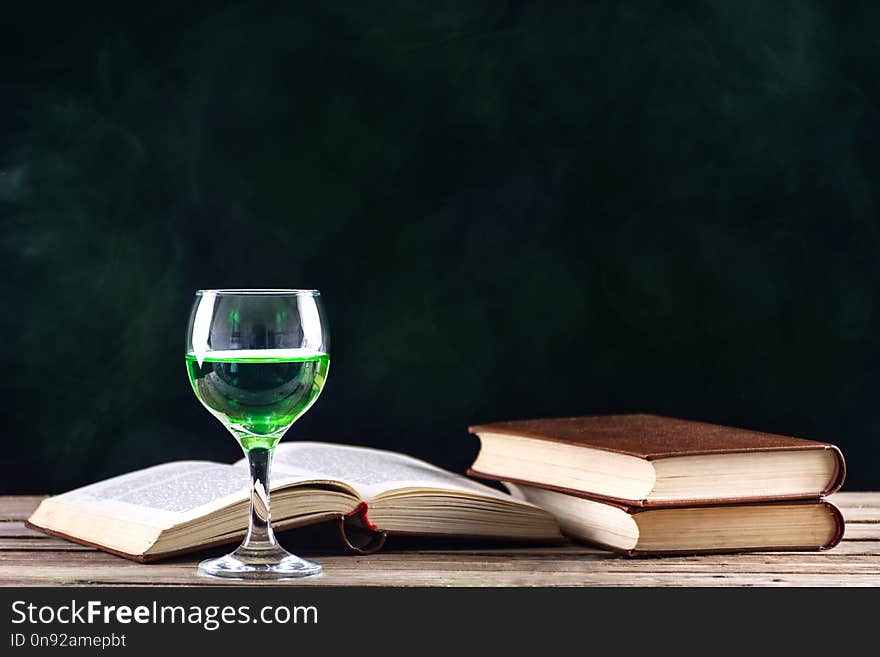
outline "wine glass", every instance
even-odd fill
[[[218,289],[197,291],[187,331],[186,363],[189,380],[198,399],[232,434],[244,450],[250,469],[250,515],[248,532],[241,546],[226,556],[200,562],[199,572],[216,577],[251,580],[298,578],[318,574],[323,569],[320,565],[288,553],[276,541],[271,527],[269,472],[274,448],[291,425],[310,408],[322,391],[329,368],[329,339],[319,292],[315,290],[275,289]]]

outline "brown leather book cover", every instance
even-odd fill
[[[470,426],[469,431],[474,434],[490,433],[523,437],[586,447],[624,454],[650,461],[666,457],[749,452],[823,449],[832,451],[836,458],[837,467],[827,486],[817,497],[828,495],[840,489],[844,481],[846,469],[844,457],[839,448],[832,444],[804,439],[688,420],[643,414],[621,415],[589,416],[508,421]],[[567,493],[581,494],[571,489],[481,472],[472,468],[467,471],[471,476],[534,485]],[[625,504],[653,505],[658,503],[622,499],[596,495],[596,499],[603,499]],[[760,502],[769,498],[755,497],[739,501]],[[798,496],[779,496],[771,499],[798,499]],[[723,500],[702,500],[707,503],[717,503]],[[663,502],[662,505],[675,506],[676,502]]]

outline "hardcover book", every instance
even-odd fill
[[[550,542],[563,540],[553,516],[537,506],[409,456],[367,448],[311,442],[289,442],[276,447],[271,478],[271,511],[276,531],[328,521],[336,523],[345,546],[363,554],[380,548],[388,534],[404,534]],[[231,465],[204,461],[178,461],[150,467],[45,499],[27,522],[28,526],[138,561],[151,561],[224,543],[240,541],[246,531],[249,501],[247,464],[243,460]]]
[[[628,507],[715,505],[724,503],[816,499],[840,489],[845,475],[845,462],[839,449],[833,444],[698,422],[648,415],[620,415],[526,420],[477,425],[468,429],[480,438],[481,449],[469,472],[474,476],[537,486],[559,492],[602,499]]]
[[[844,521],[838,509],[830,502],[809,500],[682,507],[632,507],[527,485],[508,483],[508,488],[514,495],[539,505],[554,514],[564,533],[574,538],[632,556],[780,550],[819,550],[830,549],[839,543],[844,533]]]

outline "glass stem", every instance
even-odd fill
[[[246,452],[250,470],[251,486],[251,494],[250,515],[248,532],[240,549],[254,552],[275,551],[279,549],[271,527],[269,473],[274,449],[260,448],[254,448]]]

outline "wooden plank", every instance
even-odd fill
[[[875,555],[837,555],[832,551],[825,553],[791,553],[647,559],[637,559],[591,554],[565,556],[549,554],[541,558],[530,557],[460,558],[418,555],[392,558],[368,557],[316,557],[325,564],[326,572],[319,580],[308,581],[307,585],[415,586],[434,585],[538,586],[625,585],[628,577],[631,584],[672,585],[771,585],[782,582],[833,585],[832,577],[853,585],[880,585],[880,563]],[[31,552],[3,552],[0,561],[0,584],[30,585],[67,584],[196,585],[217,583],[195,576],[195,560],[149,565],[141,565],[95,551],[56,551],[50,556]]]
[[[733,572],[839,572],[843,571],[880,573],[880,562],[874,554],[837,554],[833,551],[823,552],[758,553],[632,559],[610,554],[559,554],[549,548],[546,554],[530,555],[489,554],[473,555],[453,553],[435,554],[385,555],[381,554],[366,556],[312,555],[337,572],[344,572],[361,580],[391,572],[413,572],[480,571],[499,573],[527,572],[548,575],[564,572],[580,573],[589,572],[720,572],[726,570]],[[169,572],[178,573],[190,569],[194,571],[198,559],[188,559],[150,565],[142,565],[92,550],[73,551],[59,550],[54,558],[47,559],[46,555],[28,551],[10,550],[3,555],[3,566],[50,571],[72,566],[102,569],[107,572],[141,572],[156,575]]]
[[[830,495],[827,499],[832,502],[840,508],[857,507],[880,507],[880,492],[868,491],[862,492],[841,492]]]
[[[854,574],[870,574],[878,576],[878,584],[880,584],[880,561],[873,555],[849,555],[838,558],[800,558],[789,555],[767,555],[762,556],[748,555],[740,555],[724,560],[713,560],[697,557],[691,560],[669,559],[658,559],[649,564],[637,564],[630,560],[603,564],[602,573],[630,572],[635,573],[705,573],[709,574],[726,573],[757,573],[814,574],[831,573]]]
[[[7,521],[22,521],[27,519],[37,507],[40,501],[46,497],[44,494],[40,496],[0,496],[0,522]]]
[[[854,555],[858,554],[880,556],[880,541],[864,540],[846,540],[837,545],[835,548],[826,552],[826,554],[837,556]]]
[[[346,553],[317,554],[313,551],[302,552],[311,558],[330,560],[343,566],[363,565],[380,569],[387,567],[404,568],[429,566],[443,568],[450,564],[464,567],[482,565],[503,568],[526,568],[539,567],[554,568],[561,564],[569,565],[582,563],[631,564],[625,567],[650,570],[655,564],[686,563],[703,563],[718,565],[734,562],[739,563],[845,561],[859,562],[859,555],[868,557],[880,550],[875,541],[861,542],[854,541],[850,544],[826,551],[804,551],[766,552],[630,558],[613,553],[563,549],[548,547],[541,552],[509,550],[453,551],[437,551],[425,550],[399,554],[381,552],[373,555],[353,555]],[[110,566],[156,568],[160,565],[178,566],[189,563],[193,564],[211,553],[179,558],[145,566],[141,564],[82,546],[83,550],[73,558],[82,563],[97,563]],[[28,565],[43,562],[45,555],[34,555],[31,547],[44,542],[23,539],[9,541],[8,554],[3,557],[6,564]],[[47,541],[49,549],[54,548],[63,553],[76,544],[61,541]]]
[[[880,523],[847,523],[843,539],[844,541],[855,540],[871,540],[880,541]]]
[[[4,538],[0,537],[0,552],[7,551],[22,551],[37,552],[56,551],[61,552],[73,550],[80,551],[94,551],[94,548],[92,548],[61,539],[48,537],[46,539],[24,538]]]
[[[22,521],[7,521],[5,522],[0,522],[0,538],[50,538],[47,534],[26,527]]]
[[[880,522],[880,493],[839,493],[829,497],[828,499],[839,507],[847,523],[858,522]]]
[[[321,579],[324,584],[389,585],[421,585],[442,582],[466,585],[475,581],[489,585],[507,585],[519,583],[556,585],[599,581],[606,577],[616,581],[615,574],[624,574],[633,578],[674,573],[715,575],[722,574],[717,565],[699,561],[653,560],[647,564],[623,559],[613,562],[585,559],[534,563],[527,559],[514,564],[507,560],[502,562],[447,560],[399,560],[379,565],[376,559],[338,558],[324,558],[325,574]],[[214,583],[195,576],[195,562],[174,563],[146,566],[130,563],[102,563],[100,559],[79,559],[76,554],[49,564],[34,564],[30,554],[26,560],[30,573],[27,583],[55,582],[86,583],[96,582],[139,583]],[[811,568],[803,563],[773,565],[761,560],[750,568],[741,562],[736,574],[856,574],[877,575],[876,559],[870,559],[864,573],[841,572],[824,562],[804,573],[804,568]],[[4,558],[0,571],[0,580],[9,575],[20,577],[21,573],[14,560]]]
[[[392,568],[367,571],[363,565],[344,567],[330,560],[324,560],[326,571],[321,577],[288,583],[297,586],[574,586],[773,586],[880,586],[880,575],[874,573],[812,572],[688,572],[673,570],[666,572],[614,572],[562,569],[553,572],[497,570],[482,564],[464,570],[459,566],[442,570],[421,568],[411,569]],[[19,568],[6,566],[5,560],[0,566],[0,584],[31,585],[122,585],[148,586],[160,584],[179,585],[221,585],[225,583],[197,576],[193,563],[146,567],[137,565],[109,568],[78,563],[35,568],[24,583]]]
[[[843,517],[847,523],[880,522],[880,507],[853,507],[841,510]]]

